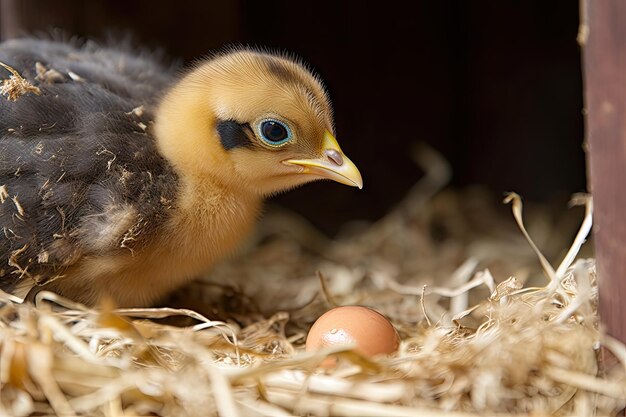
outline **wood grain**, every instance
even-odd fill
[[[583,47],[584,84],[585,94],[587,155],[591,191],[594,199],[595,217],[594,229],[597,259],[601,319],[608,333],[622,341],[626,341],[626,233],[626,220],[624,213],[626,206],[626,109],[626,1],[590,1],[582,3],[581,12],[582,29],[579,38]]]

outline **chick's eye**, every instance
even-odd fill
[[[286,143],[290,140],[292,135],[290,130],[288,126],[282,122],[275,120],[265,120],[260,123],[259,128],[259,132],[262,140],[271,146],[280,146]]]

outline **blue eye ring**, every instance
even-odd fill
[[[279,120],[271,118],[267,118],[260,121],[257,126],[258,135],[265,144],[275,148],[283,146],[292,140],[293,136],[291,130],[287,124]]]

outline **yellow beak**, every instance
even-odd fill
[[[323,149],[323,157],[316,159],[288,160],[283,162],[301,167],[300,173],[306,174],[310,174],[329,179],[343,184],[357,187],[362,190],[363,184],[361,175],[358,169],[354,164],[342,151],[333,135],[329,131],[325,131],[322,149]]]

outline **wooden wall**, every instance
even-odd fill
[[[626,195],[623,191],[626,180],[626,49],[624,45],[626,38],[626,2],[594,2],[583,2],[589,36],[583,38],[584,48],[586,127],[591,188],[594,200],[595,239],[601,314],[608,333],[626,343],[626,238],[626,224],[623,213],[626,202]]]

